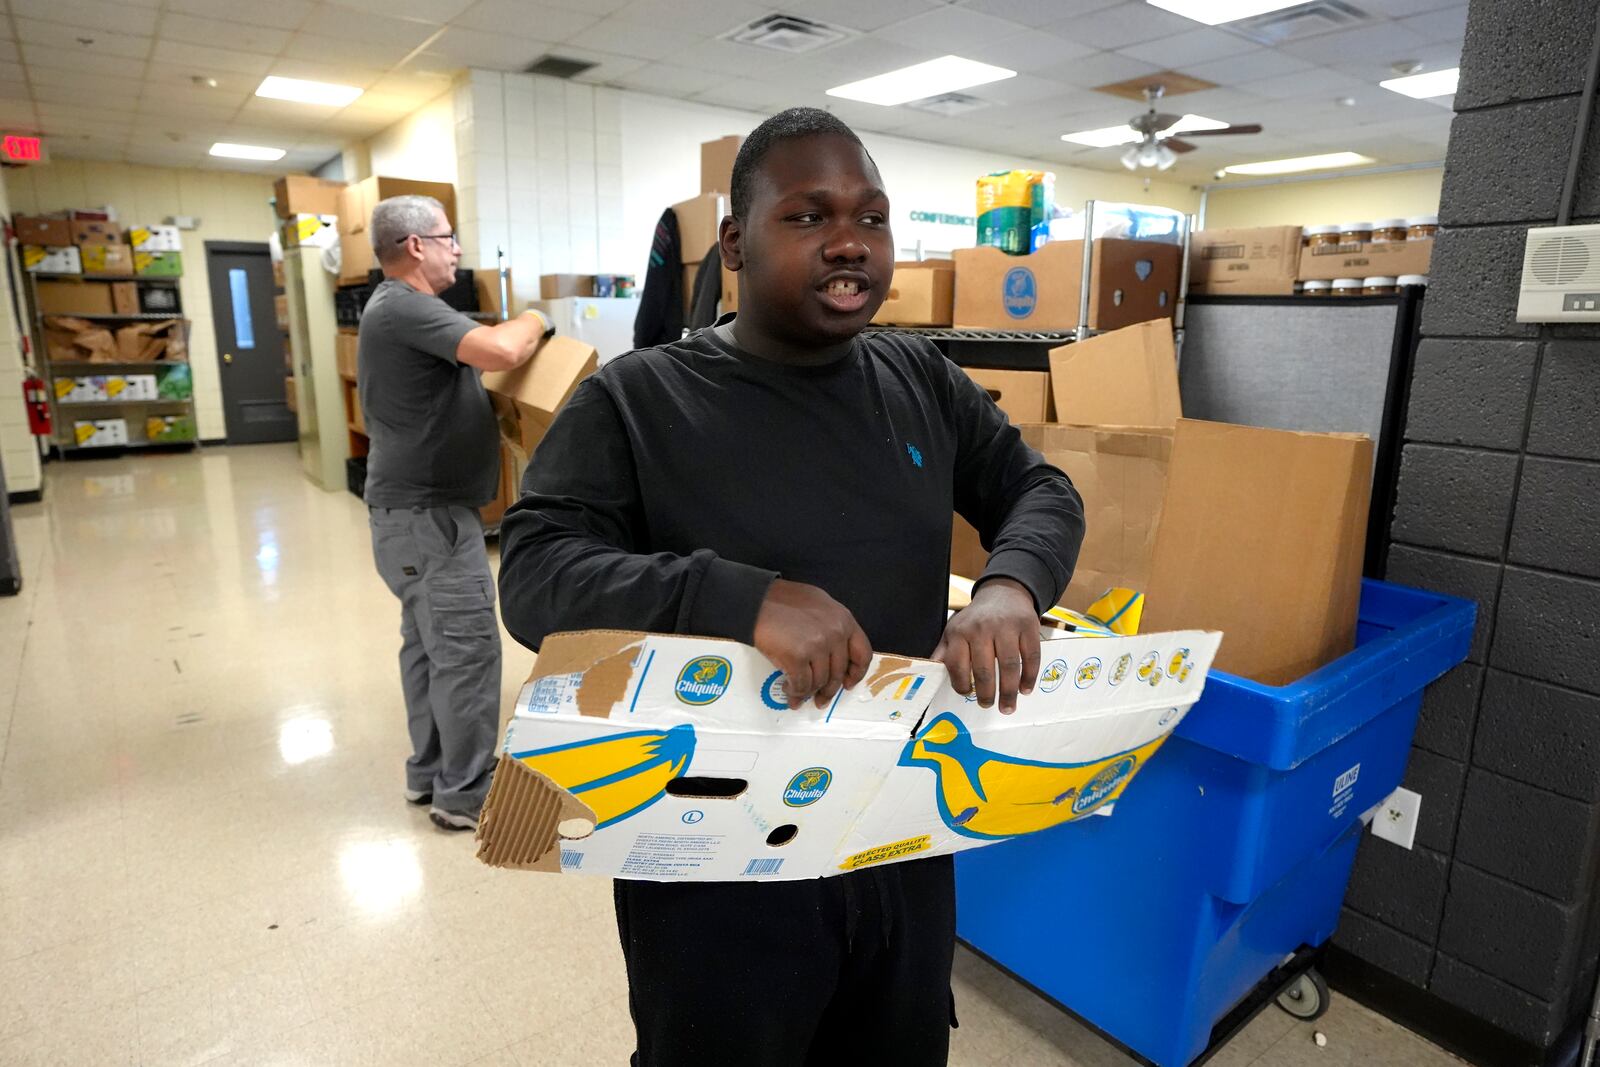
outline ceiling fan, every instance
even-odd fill
[[[1151,166],[1166,171],[1176,162],[1177,155],[1187,153],[1198,147],[1174,135],[1181,131],[1187,138],[1261,133],[1261,124],[1223,125],[1210,128],[1192,128],[1180,131],[1174,130],[1186,116],[1158,112],[1155,106],[1164,93],[1164,86],[1155,84],[1145,87],[1144,92],[1149,108],[1145,114],[1135,117],[1128,124],[1141,138],[1123,152],[1121,162],[1129,171]]]

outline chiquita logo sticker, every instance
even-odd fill
[[[798,772],[790,781],[784,791],[783,802],[789,807],[802,807],[811,805],[822,798],[831,784],[832,775],[830,769],[819,767],[812,767]]]
[[[725,694],[731,682],[731,664],[726,658],[710,656],[693,659],[682,668],[675,684],[675,692],[679,700],[692,706],[703,706],[714,702]]]

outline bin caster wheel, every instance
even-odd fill
[[[1278,995],[1276,1002],[1279,1007],[1294,1018],[1306,1021],[1314,1020],[1325,1014],[1329,1006],[1330,996],[1326,981],[1317,970],[1311,969],[1297,977],[1293,984]]]

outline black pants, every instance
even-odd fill
[[[953,865],[949,856],[895,864],[817,880],[775,883],[662,883],[616,880],[614,894],[637,1038],[636,1067],[676,1065],[761,1067],[862,1062],[914,1065],[944,1065],[954,1016],[950,984],[955,928]]]

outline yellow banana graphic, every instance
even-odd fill
[[[541,772],[587,804],[595,812],[597,830],[637,813],[661,798],[668,782],[684,773],[692,757],[696,741],[693,725],[681,724],[664,731],[652,730],[626,733],[511,754],[516,759]]]
[[[954,831],[973,838],[996,839],[1031,833],[1084,816],[1117,797],[1137,769],[1165,741],[1165,735],[1135,749],[1084,764],[1057,764],[1021,759],[975,746],[964,723],[949,713],[937,717],[905,748],[900,765],[930,767],[937,776],[936,794],[942,819]]]

